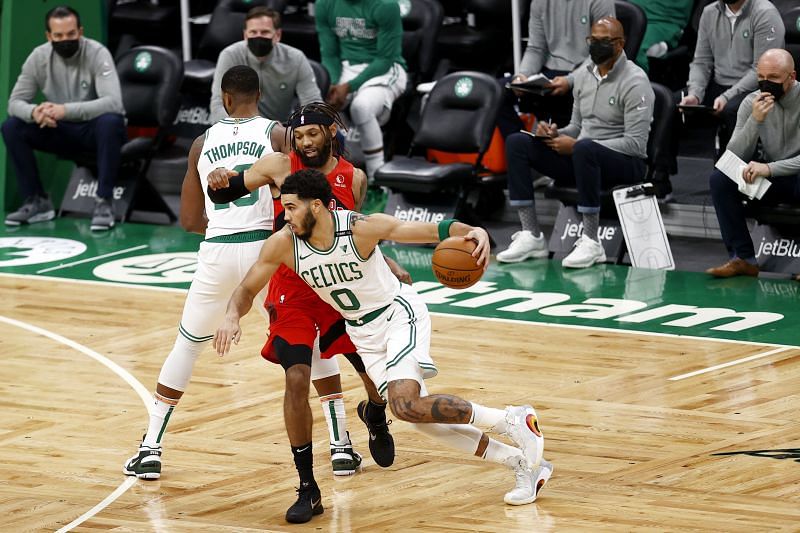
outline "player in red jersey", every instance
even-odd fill
[[[291,270],[285,267],[278,270],[270,282],[265,303],[270,316],[270,335],[261,353],[265,359],[282,365],[286,373],[286,386],[284,400],[284,418],[300,480],[299,499],[287,512],[287,522],[304,522],[310,520],[308,496],[319,490],[313,477],[311,443],[312,417],[308,403],[309,381],[313,382],[323,404],[326,417],[336,415],[341,424],[329,424],[334,473],[353,473],[360,463],[361,457],[353,450],[343,424],[345,418],[338,364],[333,356],[340,353],[349,359],[364,382],[370,400],[359,403],[358,413],[370,432],[369,448],[374,460],[381,466],[390,466],[394,458],[394,444],[387,426],[384,401],[368,376],[361,360],[345,331],[344,321],[339,313],[320,299],[308,285]],[[292,153],[261,158],[242,174],[217,168],[209,177],[209,196],[217,203],[229,202],[266,184],[271,186],[275,209],[275,232],[284,226],[280,187],[285,177],[303,168],[317,169],[327,176],[335,197],[329,209],[360,210],[366,191],[367,181],[364,172],[336,154],[340,152],[336,138],[337,127],[344,127],[335,110],[323,102],[305,105],[289,119],[289,131]],[[410,275],[393,261],[386,259],[391,269],[401,281],[410,282]],[[312,349],[318,337],[319,350]]]

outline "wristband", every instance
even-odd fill
[[[458,220],[454,219],[446,219],[439,222],[438,227],[438,231],[439,241],[443,241],[449,237],[450,226]]]
[[[225,188],[215,190],[211,190],[210,187],[207,187],[207,193],[212,202],[216,204],[224,204],[229,203],[250,193],[244,184],[244,179],[243,172],[239,172],[238,174],[229,178],[229,185]]]

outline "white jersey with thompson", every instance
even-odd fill
[[[355,212],[346,210],[332,211],[334,219],[334,238],[331,248],[327,250],[317,250],[307,242],[292,235],[294,244],[295,271],[322,299],[342,314],[345,319],[355,321],[372,312],[389,306],[400,292],[401,286],[399,280],[392,274],[378,246],[368,258],[361,257],[354,245],[350,228],[350,221]]]
[[[237,233],[258,230],[272,230],[274,215],[272,198],[267,187],[260,188],[241,198],[226,204],[215,204],[208,197],[206,192],[208,173],[217,168],[225,168],[242,172],[263,156],[273,152],[270,134],[276,122],[262,117],[252,117],[243,119],[229,118],[221,120],[209,128],[206,132],[203,146],[198,163],[198,169],[205,197],[205,208],[208,221],[206,232],[206,239]]]

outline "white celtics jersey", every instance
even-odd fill
[[[208,223],[206,234],[207,239],[214,237],[255,230],[272,230],[274,215],[272,199],[268,187],[262,187],[241,198],[227,204],[214,204],[208,197],[206,192],[208,174],[213,170],[221,167],[241,172],[248,168],[261,157],[273,152],[270,133],[276,122],[259,116],[243,119],[226,118],[219,121],[206,131],[205,138],[198,163],[198,169],[205,198],[205,207]]]
[[[322,299],[342,314],[345,319],[356,320],[368,313],[388,306],[400,292],[400,281],[392,274],[378,246],[367,260],[362,258],[354,246],[350,231],[350,217],[355,213],[347,210],[334,211],[335,230],[333,244],[329,250],[317,250],[293,234],[295,263],[295,271]]]

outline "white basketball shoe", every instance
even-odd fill
[[[553,471],[553,467],[551,463],[543,459],[538,467],[534,469],[527,468],[526,460],[522,457],[517,457],[518,462],[513,468],[515,473],[516,483],[515,488],[505,494],[504,500],[506,504],[515,505],[522,505],[533,503],[536,499],[539,493],[551,476]]]
[[[535,411],[531,405],[523,406],[508,406],[506,409],[506,433],[522,451],[530,469],[534,469],[539,466],[542,457],[544,445],[544,439],[538,425],[538,419]]]

